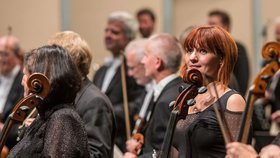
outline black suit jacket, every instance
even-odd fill
[[[245,48],[241,43],[237,42],[236,42],[238,50],[238,58],[234,68],[233,72],[236,78],[239,85],[241,95],[244,97],[246,93],[248,85],[248,83],[250,75],[250,70],[248,58],[247,53]]]
[[[98,158],[113,158],[113,150],[115,133],[116,129],[116,125],[112,107],[111,103],[107,96],[106,96],[87,78],[85,78],[82,83],[82,88],[78,93],[75,100],[76,108],[84,123],[88,138],[89,149],[91,157]]]
[[[124,117],[123,100],[122,84],[121,79],[121,66],[119,66],[107,89],[105,93],[109,98],[113,105],[113,107],[116,119],[117,125],[117,130],[116,135],[115,142],[120,149],[121,151],[125,152],[125,143],[127,138],[126,137],[126,130]],[[139,94],[143,89],[143,87],[136,84],[135,80],[131,77],[129,77],[126,72],[127,93],[129,103],[130,102],[134,101]],[[101,89],[108,66],[104,65],[97,71],[93,79],[93,83],[99,88]]]
[[[4,123],[7,119],[9,115],[12,111],[14,107],[23,97],[24,89],[21,83],[23,75],[21,71],[19,71],[15,78],[12,86],[9,92],[8,97],[3,110],[2,115],[1,122]],[[12,128],[7,139],[6,144],[9,149],[10,149],[17,143],[16,139],[18,134],[18,128],[19,124],[15,124]]]
[[[143,149],[143,154],[139,156],[142,157],[151,157],[153,152],[153,149],[158,150],[160,150],[162,144],[164,139],[165,132],[167,128],[168,122],[171,112],[169,105],[171,101],[174,101],[179,94],[179,86],[183,85],[184,84],[181,78],[177,77],[166,85],[159,97],[154,106],[154,109],[150,120],[146,127],[144,138],[145,136],[145,139]]]
[[[121,103],[123,103],[123,97],[121,77],[121,67],[119,66],[107,89],[105,93],[109,98],[111,101],[113,105]],[[144,88],[136,84],[135,80],[131,77],[128,76],[125,72],[127,85],[128,100],[131,101],[135,99],[139,93],[139,89],[143,89]],[[104,65],[97,71],[93,79],[93,83],[100,89],[101,89],[108,66]]]

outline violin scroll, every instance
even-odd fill
[[[0,136],[0,150],[2,150],[5,143],[7,139],[8,134],[14,124],[17,123],[23,122],[27,115],[27,112],[31,109],[32,109],[42,102],[44,98],[48,95],[50,87],[49,86],[49,82],[48,78],[44,75],[39,73],[35,73],[31,75],[30,76],[27,81],[27,84],[30,89],[31,94],[26,97],[22,99],[17,103],[13,109],[12,113],[9,116],[5,123]]]
[[[280,56],[279,57],[280,53],[280,43],[276,42],[269,42],[265,44],[262,49],[262,55],[265,60],[278,59]]]

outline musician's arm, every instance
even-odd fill
[[[246,104],[244,99],[241,95],[237,94],[233,94],[233,95],[229,97],[227,104],[227,106],[226,106],[229,111],[236,112],[240,112],[244,111],[245,107],[245,103]]]
[[[113,147],[113,139],[112,133],[115,127],[114,126],[113,117],[114,117],[106,102],[101,98],[96,98],[91,101],[91,102],[87,104],[89,105],[82,117],[82,118],[84,122],[88,138],[89,149],[91,157],[98,158],[108,157],[109,158],[111,157],[111,152],[113,151],[112,147]]]
[[[62,109],[57,111],[51,115],[47,122],[43,137],[44,141],[43,151],[42,149],[41,157],[61,158],[78,157],[85,156],[87,157],[88,150],[84,148],[83,148],[86,141],[79,138],[79,137],[84,135],[83,124],[82,126],[81,120],[75,113],[70,110],[68,110]]]

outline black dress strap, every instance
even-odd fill
[[[238,92],[234,90],[230,89],[232,90],[227,91],[223,96],[221,96],[220,100],[219,98],[221,109],[224,111],[226,111],[226,107],[227,103],[229,97],[234,94],[238,94]]]

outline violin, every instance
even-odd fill
[[[199,94],[206,92],[206,87],[202,86],[203,82],[203,78],[201,73],[197,70],[195,69],[191,69],[186,72],[186,74],[183,74],[183,81],[190,85],[186,88],[182,89],[182,91],[177,97],[175,101],[171,102],[169,106],[173,109],[172,110],[165,135],[160,154],[154,153],[153,156],[154,157],[168,158],[170,154],[171,145],[173,136],[174,130],[178,121],[181,119],[185,119],[188,113],[188,111],[189,107],[195,104],[195,102],[194,98]]]
[[[142,129],[144,125],[144,119],[141,117],[139,115],[136,121],[135,126],[132,132],[132,139],[133,139],[140,143],[140,145],[136,147],[134,153],[137,155],[139,155],[141,151],[142,147],[144,143],[144,137],[142,133],[141,135],[140,129],[141,131],[141,127]]]
[[[253,111],[255,101],[260,98],[263,98],[267,85],[269,81],[279,69],[280,45],[279,43],[275,42],[268,42],[263,46],[262,50],[262,54],[263,58],[270,61],[266,66],[262,68],[262,69],[255,79],[253,84],[249,89],[245,111],[244,110],[241,122],[240,134],[238,140],[246,144],[248,140],[249,130],[250,130],[251,122]]]
[[[4,126],[1,132],[0,139],[0,146],[1,152],[7,139],[7,137],[12,127],[15,123],[20,123],[24,121],[29,111],[39,105],[49,93],[50,85],[48,78],[44,75],[40,73],[35,73],[31,75],[30,75],[28,79],[27,80],[27,87],[28,85],[30,95],[22,99],[16,104],[8,118],[5,122]]]

